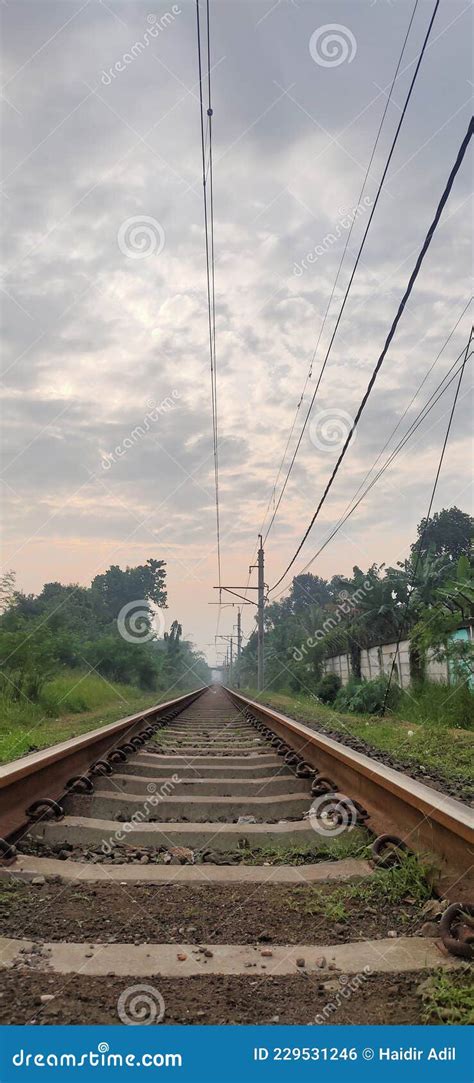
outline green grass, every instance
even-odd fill
[[[428,978],[420,987],[420,994],[422,998],[422,1018],[424,1023],[436,1024],[441,1023],[453,1025],[474,1025],[474,986],[472,978],[472,969],[467,965],[456,971],[440,971]]]
[[[461,728],[474,731],[474,693],[466,683],[449,686],[442,683],[426,682],[419,687],[415,686],[403,692],[398,706],[395,713],[402,718],[417,725],[433,725],[451,728]]]
[[[18,883],[6,881],[0,885],[0,915],[2,914],[6,915],[15,906],[19,893],[21,889]]]
[[[474,734],[467,731],[452,728],[436,719],[431,722],[431,716],[421,723],[414,723],[404,714],[405,698],[395,714],[384,718],[336,711],[310,697],[268,692],[260,694],[253,690],[247,690],[244,694],[271,706],[296,719],[320,729],[360,738],[376,750],[382,750],[416,765],[422,765],[437,772],[446,779],[466,783],[474,781]]]
[[[306,890],[304,897],[304,911],[312,915],[323,914],[328,920],[343,921],[350,915],[346,904],[351,901],[357,901],[361,908],[384,903],[395,906],[409,898],[415,903],[421,903],[431,896],[432,889],[428,872],[414,855],[408,855],[397,868],[376,870],[369,880],[339,887],[328,893],[314,887],[309,895]],[[291,905],[296,909],[300,909],[300,902],[296,898]]]
[[[246,864],[260,865],[266,862],[272,865],[299,865],[326,860],[341,860],[345,858],[366,858],[369,853],[369,837],[365,830],[357,828],[353,830],[326,842],[316,842],[312,844],[263,846],[255,850],[244,847],[240,848],[239,853]]]
[[[55,677],[45,685],[36,704],[24,699],[13,702],[5,697],[0,697],[0,762],[9,762],[30,752],[47,747],[134,713],[170,697],[165,693],[147,692],[135,687],[105,681],[97,675],[82,675],[76,672]],[[179,691],[172,691],[171,696],[179,695]]]

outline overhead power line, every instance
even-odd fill
[[[471,296],[468,301],[442,346],[397,422],[371,466],[346,506],[336,525],[331,530],[329,535],[317,552],[304,567],[299,574],[303,574],[310,567],[356,509],[376,482],[388,467],[406,442],[418,426],[424,419],[422,414],[459,360],[464,350],[460,354],[417,416],[411,424],[407,432],[398,445],[393,449],[384,465],[364,491],[362,497],[357,501],[358,496],[400,427],[405,417],[420,393],[428,378],[452,337],[472,302],[473,298]],[[279,598],[285,588],[275,596]]]
[[[306,540],[316,520],[327,497],[347,451],[355,429],[359,421],[369,397],[376,379],[395,334],[400,320],[412,291],[427,252],[456,178],[474,131],[474,120],[471,118],[466,134],[461,144],[454,164],[447,181],[432,222],[427,233],[413,270],[386,339],[384,346],[375,366],[365,393],[359,406],[342,449],[319,502],[308,526],[294,554],[284,572],[271,588],[272,592],[281,583],[294,563]]]
[[[276,516],[290,477],[322,379],[355,276],[385,180],[395,149],[408,106],[428,42],[439,5],[440,0],[436,0],[424,40],[395,133],[366,226],[345,292],[319,375],[305,418],[280,494],[264,539],[266,541]],[[416,8],[416,4],[407,32],[402,51],[390,90],[391,95],[400,65],[407,39]],[[364,187],[370,168],[385,114],[384,112],[377,138],[364,182]]]
[[[303,388],[298,401],[283,453],[267,505],[259,532],[259,537],[263,532],[265,523],[272,501],[275,501],[275,494],[286,457],[293,435],[300,410],[303,404],[308,383],[312,376],[313,368],[332,302],[354,227],[355,215],[347,235],[344,247],[313,352]],[[414,5],[397,64],[386,100],[373,147],[358,198],[357,205],[360,204],[370,172],[386,116],[390,103],[419,1],[415,0]],[[263,544],[265,544],[278,511],[301,440],[308,419],[307,415],[300,438],[276,506],[275,503],[272,517],[263,539]],[[258,548],[258,540],[255,546],[250,564],[253,565]],[[250,583],[251,573],[250,569],[247,584]],[[310,411],[314,403],[313,395]],[[318,388],[322,374],[318,382]]]
[[[398,456],[405,446],[458,376],[462,365],[453,372],[461,357],[464,352],[464,347],[410,426],[406,433],[389,455],[382,466],[356,501],[343,515],[314,555],[306,565],[300,571],[300,575],[305,573],[342,528],[371,490]],[[284,588],[275,596],[275,600],[283,594],[286,588]],[[360,486],[352,500],[354,500],[360,490]],[[473,356],[471,351],[466,360]]]
[[[196,0],[197,42],[199,85],[202,170],[204,214],[207,297],[211,387],[211,396],[215,493],[218,580],[220,586],[221,582],[220,508],[219,499],[218,415],[217,396],[215,277],[214,226],[213,158],[212,151],[212,121],[213,115],[211,85],[210,3],[206,0],[207,27],[206,32],[207,54],[207,109],[204,104],[204,79],[202,59],[202,44],[200,10],[200,0]],[[205,123],[205,108],[207,119]]]
[[[349,503],[348,508],[357,497],[360,491],[377,464],[401,425],[406,415],[415,401],[426,382],[457,328],[472,302],[472,296],[465,306],[448,336],[426,373],[410,401],[401,415],[395,426],[369,470]]]
[[[303,388],[296,409],[276,478],[271,493],[260,532],[262,532],[266,517],[276,490],[286,456],[294,431],[299,411],[303,403],[308,383],[312,376],[312,371],[337,285],[350,241],[356,219],[354,215],[347,235],[344,247],[318,335],[317,341],[312,354],[309,368]],[[397,64],[380,122],[357,202],[356,207],[360,204],[370,172],[395,84],[401,64],[419,0],[415,0],[414,6]],[[287,475],[281,494],[264,538],[265,543],[275,519],[291,470]]]

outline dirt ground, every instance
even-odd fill
[[[360,988],[342,997],[337,979],[329,983],[304,974],[291,977],[243,977],[199,976],[182,979],[146,978],[146,984],[158,992],[165,1002],[164,1024],[207,1024],[211,1025],[250,1024],[387,1024],[404,1025],[421,1023],[421,999],[415,991],[423,979],[419,974],[367,977]],[[118,997],[134,985],[143,986],[144,978],[52,976],[16,969],[0,974],[0,1023],[22,1025],[121,1024],[117,1009]],[[43,1004],[40,998],[46,995],[54,998]]]
[[[41,940],[82,942],[96,940],[101,942],[210,943],[335,943],[386,937],[389,931],[396,931],[400,935],[414,935],[426,919],[420,916],[420,906],[406,901],[397,906],[382,900],[372,907],[355,899],[346,901],[348,916],[330,918],[319,912],[312,913],[317,898],[331,899],[335,886],[324,885],[320,887],[261,884],[210,885],[46,883],[42,886],[18,884],[0,889],[0,926],[4,936]]]

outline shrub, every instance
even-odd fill
[[[323,703],[330,704],[334,702],[341,688],[341,679],[336,673],[327,673],[320,682],[317,689],[317,694],[319,698]]]
[[[384,703],[388,681],[387,676],[381,676],[370,681],[363,680],[350,682],[337,697],[336,708],[346,710],[351,713],[380,714]],[[392,710],[396,707],[400,699],[400,690],[397,684],[392,681],[386,706]]]
[[[347,683],[340,690],[336,698],[335,705],[336,709],[343,711],[350,709],[350,704],[357,690],[360,686],[362,682],[361,678],[351,677]]]
[[[0,673],[0,693],[3,698],[12,702],[38,702],[42,689],[47,678],[48,674],[32,666],[30,669],[23,669],[19,670],[11,669],[8,672],[4,671]]]

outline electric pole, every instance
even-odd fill
[[[213,588],[221,593],[224,591],[239,599],[246,605],[251,604],[257,606],[257,686],[259,691],[263,691],[264,683],[264,614],[265,594],[264,571],[264,553],[262,539],[262,535],[259,536],[258,564],[250,566],[249,573],[256,567],[258,571],[258,586],[254,587],[249,585],[233,587],[220,585]],[[240,593],[241,589],[247,591],[257,591],[257,602],[253,602]],[[241,647],[240,612],[239,614],[238,625],[239,630],[238,637],[238,644],[240,640],[240,647],[239,654]],[[213,605],[222,603],[209,603]]]
[[[237,661],[239,664],[241,655],[242,645],[242,639],[241,616],[241,611],[242,610],[238,609],[237,618]],[[237,687],[240,688],[240,667],[238,664],[237,669]]]
[[[233,674],[234,660],[234,638],[233,633],[229,635],[225,634],[214,636],[215,643],[219,639],[224,639],[227,643],[227,648],[225,662],[225,668],[227,672],[226,679],[226,683],[231,683]]]
[[[258,691],[263,691],[264,685],[264,599],[265,595],[264,572],[264,553],[262,541],[262,535],[259,535],[259,540],[258,561],[257,565],[258,571],[258,619],[257,624],[258,632],[257,655],[257,685]]]

